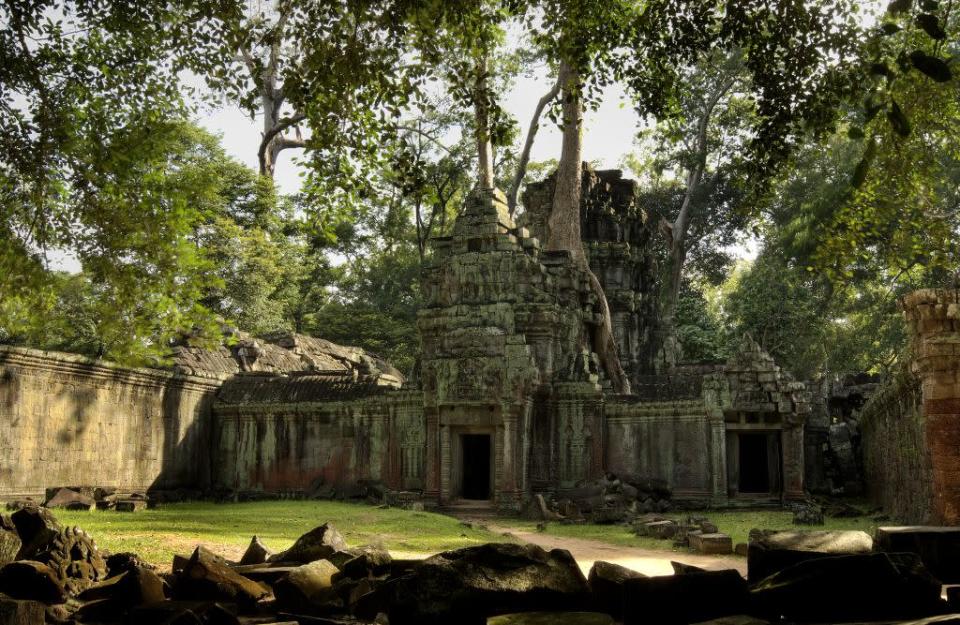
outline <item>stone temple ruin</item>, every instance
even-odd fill
[[[565,253],[545,251],[538,239],[552,190],[550,181],[529,188],[523,225],[515,223],[499,190],[476,193],[468,201],[451,234],[434,240],[432,262],[424,274],[425,305],[418,319],[423,354],[417,378],[410,380],[368,353],[292,333],[256,338],[240,335],[232,346],[211,350],[185,346],[175,349],[173,371],[126,369],[73,356],[10,347],[0,350],[0,497],[40,494],[50,484],[103,484],[129,490],[269,493],[293,496],[349,493],[372,483],[432,507],[478,499],[504,511],[519,511],[535,492],[559,496],[610,472],[663,483],[677,502],[717,506],[738,503],[778,503],[804,497],[804,421],[811,406],[803,384],[794,381],[747,337],[736,356],[724,365],[664,370],[656,339],[655,264],[648,216],[636,204],[636,185],[616,172],[584,169],[583,233],[591,267],[603,285],[611,305],[614,333],[634,394],[615,394],[584,337],[600,321],[599,306],[584,274]]]

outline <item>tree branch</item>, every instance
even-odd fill
[[[559,76],[554,85],[538,102],[529,126],[524,145],[508,195],[508,202],[509,212],[512,217],[516,209],[519,190],[526,173],[534,140],[539,127],[539,121],[546,106],[557,97],[562,87]]]
[[[275,137],[288,128],[292,127],[306,119],[306,115],[302,113],[298,113],[278,121],[276,125],[264,133],[258,151],[258,158],[261,175],[269,175],[266,156],[268,148]],[[294,143],[283,147],[304,147],[304,143],[302,139],[285,139],[282,141]]]

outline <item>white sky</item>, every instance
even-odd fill
[[[585,120],[584,147],[584,160],[598,162],[603,168],[619,168],[625,155],[632,150],[634,137],[638,129],[639,119],[621,87],[611,87],[605,92],[602,104],[596,111],[588,111]],[[256,154],[260,138],[261,119],[252,120],[237,108],[227,106],[204,116],[197,121],[206,128],[221,135],[223,145],[228,153],[254,169],[258,167]],[[538,75],[533,79],[521,78],[501,103],[517,120],[524,137],[534,109],[540,97],[549,90],[551,84],[545,75]],[[301,180],[299,174],[304,170],[295,162],[300,150],[286,150],[281,153],[274,178],[283,193],[293,193],[299,191]],[[533,161],[559,158],[561,141],[560,132],[554,124],[544,120],[538,133],[531,155]]]

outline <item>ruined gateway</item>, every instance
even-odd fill
[[[487,501],[501,510],[519,510],[534,492],[560,494],[607,472],[664,480],[677,500],[717,506],[740,500],[773,502],[804,497],[804,418],[810,407],[803,384],[792,381],[749,339],[727,364],[695,368],[674,367],[659,375],[653,288],[655,270],[646,215],[636,204],[636,185],[616,172],[585,169],[583,226],[586,254],[609,299],[620,356],[632,383],[633,395],[614,394],[582,337],[600,320],[596,298],[566,253],[545,252],[538,240],[552,191],[549,181],[528,189],[523,226],[515,223],[499,190],[473,194],[448,237],[438,238],[424,278],[425,304],[418,321],[423,350],[419,374],[404,384],[400,373],[365,353],[296,334],[265,337],[215,351],[179,347],[174,372],[123,369],[74,357],[17,348],[0,348],[0,497],[35,494],[54,484],[105,484],[128,489],[260,491],[293,495],[350,490],[358,483],[379,482],[391,490],[419,492],[426,506],[448,506],[463,500]]]

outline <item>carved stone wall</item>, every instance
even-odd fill
[[[960,289],[923,289],[905,296],[900,303],[908,324],[911,346],[907,361],[911,373],[899,376],[869,400],[860,414],[868,489],[873,497],[908,523],[960,524]]]
[[[874,394],[862,409],[859,421],[862,434],[863,463],[868,495],[889,514],[898,519],[914,523],[932,523],[933,497],[931,478],[932,470],[926,440],[925,424],[920,380],[906,369],[895,374],[890,381]]]
[[[392,391],[358,397],[324,386],[320,381],[279,377],[259,382],[261,386],[278,387],[260,394],[248,393],[239,401],[230,391],[230,385],[247,386],[249,381],[234,379],[228,382],[213,410],[215,429],[212,442],[212,482],[214,487],[228,490],[277,492],[301,495],[326,487],[342,492],[362,480],[378,481],[390,488],[401,490],[424,488],[425,436],[423,425],[422,394],[416,391]],[[305,398],[301,386],[318,386],[311,398]]]
[[[444,505],[461,497],[463,473],[461,447],[464,436],[485,435],[491,438],[494,503],[503,509],[518,509],[529,491],[532,434],[546,416],[533,410],[533,396],[552,381],[571,377],[578,362],[583,363],[584,323],[594,320],[596,303],[583,272],[576,269],[568,254],[543,254],[538,240],[512,222],[502,192],[493,190],[472,194],[450,237],[434,240],[434,257],[424,276],[425,303],[418,320],[423,349],[421,370],[427,443],[426,496]],[[585,428],[581,423],[569,444],[577,446]],[[592,378],[595,395],[598,377]]]
[[[204,488],[209,485],[209,410],[221,378],[180,375],[158,370],[124,368],[67,354],[0,346],[0,497],[40,495],[46,487],[57,485],[100,485],[132,490],[188,488]]]

